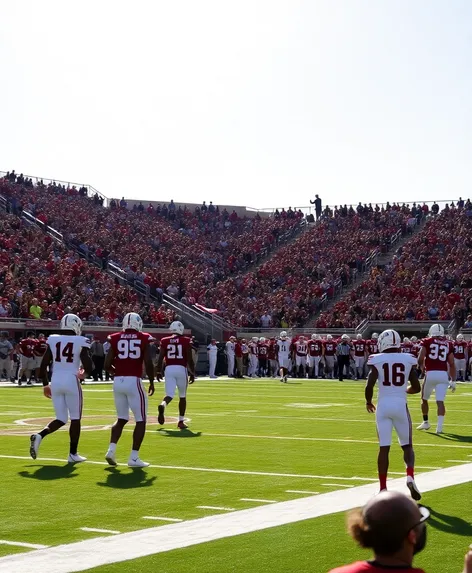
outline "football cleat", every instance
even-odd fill
[[[188,427],[185,423],[184,421],[179,421],[177,427],[182,430],[184,430],[188,428]]]
[[[422,424],[417,427],[418,430],[429,430],[431,427],[431,423],[430,425],[429,421],[423,421]]]
[[[68,462],[71,463],[79,463],[84,462],[88,459],[78,454],[69,454],[68,458]]]
[[[32,459],[36,459],[39,449],[40,444],[42,440],[42,437],[38,434],[32,434],[30,438],[30,454],[32,458]]]
[[[287,383],[288,379],[288,377],[286,374],[284,377],[284,383]]]
[[[165,417],[164,412],[165,412],[165,408],[163,405],[159,405],[158,408],[158,415],[157,420],[160,425],[164,425],[165,421]]]
[[[107,451],[105,458],[107,462],[110,466],[116,466],[117,464],[115,457],[115,453],[114,453],[109,450],[110,451]]]
[[[409,490],[410,490],[411,496],[415,501],[417,501],[421,500],[421,494],[418,489],[414,480],[411,476],[407,476],[407,484],[406,484]]]
[[[130,457],[128,461],[128,466],[131,467],[140,467],[138,468],[148,467],[150,464],[141,460],[138,456],[138,458],[132,458]]]

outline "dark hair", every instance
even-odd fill
[[[372,548],[375,554],[386,555],[392,555],[401,549],[406,533],[401,526],[401,520],[399,523],[396,519],[389,519],[386,517],[384,523],[376,523],[368,524],[363,516],[362,509],[358,508],[351,511],[348,516],[348,529],[350,534],[353,538],[362,548]],[[396,527],[395,525],[400,525],[400,527]]]

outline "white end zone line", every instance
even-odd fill
[[[172,522],[178,523],[183,521],[183,519],[173,518],[164,517],[154,516],[143,516],[142,519],[151,520],[161,521]]]
[[[47,545],[35,544],[28,543],[22,542],[15,542],[4,540],[0,540],[0,545],[5,545],[22,547],[32,549],[45,549],[49,547]]]
[[[342,484],[332,483],[323,483],[320,485],[324,486],[333,487],[352,488],[354,486],[350,485]]]
[[[230,512],[235,511],[235,508],[231,508],[218,506],[210,506],[202,505],[200,506],[196,506],[198,510],[199,509],[205,509],[221,511],[228,511]]]
[[[288,493],[295,493],[311,495],[317,495],[320,493],[318,492],[302,490],[285,490],[287,494]]]
[[[116,535],[122,533],[119,531],[106,529],[96,528],[85,527],[81,527],[80,530],[87,532],[103,533]]]
[[[378,484],[369,484],[344,490],[283,502],[168,525],[140,530],[109,537],[62,545],[28,553],[0,558],[0,573],[31,573],[31,571],[48,571],[48,573],[73,573],[108,564],[121,562],[235,536],[302,521],[351,509],[363,505],[378,492]],[[472,481],[472,464],[462,465],[416,475],[417,485],[423,493]],[[389,490],[407,492],[404,478],[389,481]]]
[[[254,502],[259,503],[268,503],[266,504],[279,503],[275,500],[271,500],[252,498],[240,498],[240,501]]]

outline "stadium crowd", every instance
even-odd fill
[[[354,289],[344,298],[334,305],[331,311],[320,316],[315,325],[319,328],[343,328],[356,327],[363,319],[388,321],[439,320],[454,320],[456,331],[467,322],[472,327],[472,274],[470,270],[470,249],[472,245],[472,203],[460,201],[457,206],[448,206],[436,216],[430,219],[413,240],[405,243],[397,252],[390,263],[383,268],[373,267],[367,279]]]

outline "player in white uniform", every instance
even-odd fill
[[[378,471],[381,491],[387,489],[386,485],[389,460],[389,452],[391,444],[393,427],[395,428],[400,445],[403,449],[407,475],[407,485],[414,500],[422,499],[414,480],[414,463],[415,459],[412,443],[412,431],[411,420],[407,404],[407,394],[415,394],[420,392],[421,388],[416,369],[416,358],[410,354],[401,352],[401,338],[395,330],[386,330],[378,337],[379,354],[373,354],[369,357],[368,364],[370,370],[365,390],[366,405],[367,411],[371,413],[376,412],[376,422],[380,448],[378,456]],[[374,386],[379,381],[377,409],[372,401]]]
[[[280,339],[276,343],[278,358],[279,367],[280,381],[286,383],[287,381],[287,377],[290,366],[290,349],[291,341],[288,339],[286,331],[282,331],[280,335]]]
[[[81,335],[82,323],[81,319],[73,314],[66,314],[61,321],[62,334],[49,336],[47,343],[47,348],[41,363],[39,376],[44,386],[43,390],[45,397],[52,398],[56,419],[52,421],[40,432],[30,437],[30,456],[36,460],[41,440],[48,435],[56,431],[67,423],[70,415],[70,452],[68,458],[68,463],[77,463],[87,460],[77,453],[78,444],[80,436],[83,400],[81,387],[77,376],[81,362],[86,373],[90,374],[94,368],[90,353],[90,341]],[[48,382],[47,368],[52,364],[52,378],[50,387]]]
[[[227,358],[228,373],[228,377],[234,377],[235,363],[235,344],[236,340],[234,336],[230,336],[228,341],[226,343],[225,347],[225,351]]]

